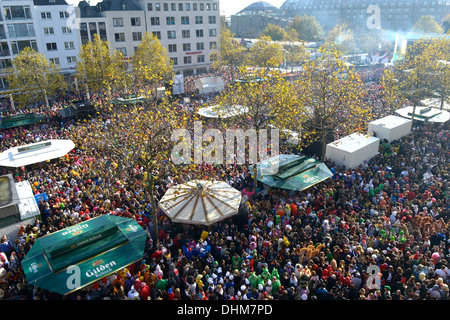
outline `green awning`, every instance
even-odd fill
[[[277,188],[295,191],[301,191],[307,189],[312,186],[329,178],[333,175],[332,173],[325,164],[313,158],[297,155],[282,154],[267,159],[257,164],[257,179],[267,185],[273,188]],[[254,173],[253,166],[250,166],[250,171],[253,176]]]
[[[123,95],[113,100],[113,104],[134,104],[136,103],[145,101],[145,97],[143,96],[138,96],[134,94],[130,94],[128,95]]]
[[[26,278],[29,283],[64,295],[96,282],[106,276],[142,259],[147,235],[146,231],[133,219],[126,218],[109,215],[103,215],[37,239],[35,243],[22,262]]]
[[[0,129],[12,128],[27,125],[36,123],[44,119],[45,117],[43,114],[29,113],[25,114],[17,114],[13,116],[11,116],[0,118]]]

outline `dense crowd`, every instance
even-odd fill
[[[175,224],[160,211],[151,207],[148,191],[142,185],[143,168],[132,168],[119,180],[115,174],[114,159],[107,151],[90,147],[108,121],[105,117],[93,117],[88,120],[62,119],[54,112],[50,112],[43,123],[0,131],[0,151],[16,146],[52,138],[69,138],[76,142],[77,147],[64,158],[13,171],[16,181],[29,179],[35,194],[46,194],[47,200],[39,202],[41,219],[22,227],[14,240],[2,237],[0,247],[0,299],[13,300],[89,299],[136,300],[421,300],[447,300],[450,268],[449,199],[448,168],[450,134],[448,124],[415,124],[410,135],[389,144],[383,141],[376,157],[351,171],[327,161],[333,177],[302,192],[294,192],[278,189],[267,189],[261,184],[253,194],[253,180],[247,166],[205,165],[160,168],[162,172],[156,187],[156,198],[160,199],[169,187],[195,178],[206,177],[226,181],[244,194],[248,210],[209,228],[198,226]],[[133,218],[149,233],[142,260],[64,297],[27,283],[20,262],[39,237],[102,214],[110,214]],[[204,100],[215,98],[193,94],[189,105],[201,104]],[[390,114],[378,101],[379,116]],[[153,217],[156,213],[159,233],[154,234]],[[378,84],[368,84],[374,86],[373,101],[377,100]],[[372,266],[378,266],[378,273],[371,274]],[[12,172],[4,168],[0,168],[0,174]],[[378,285],[372,286],[372,279],[379,280]]]

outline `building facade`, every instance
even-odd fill
[[[61,67],[61,72],[69,78],[75,71],[76,58],[78,54],[79,45],[77,33],[76,31],[68,27],[69,23],[70,13],[74,11],[74,7],[63,0],[2,0],[0,4],[0,90],[6,89],[7,86],[6,79],[9,69],[12,65],[12,61],[24,48],[29,47],[45,55],[50,60]]]
[[[211,0],[158,1],[151,0],[105,0],[94,6],[89,6],[84,0],[78,4],[79,16],[79,34],[81,43],[92,40],[93,35],[97,33],[111,44],[112,48],[121,51],[128,58],[132,57],[145,32],[153,33],[167,50],[169,56],[172,60],[175,72],[187,75],[200,73],[208,71],[211,66],[210,54],[217,43],[217,38],[220,32],[220,21],[219,0]]]
[[[288,26],[290,20],[284,16],[282,11],[269,3],[260,1],[251,4],[235,14],[231,16],[231,30],[235,37],[242,38],[258,38],[263,30],[270,24],[277,25],[284,28]]]
[[[280,8],[287,16],[304,15],[314,16],[325,29],[331,29],[335,25],[344,23],[351,26],[366,28],[368,19],[375,14],[379,14],[379,21],[381,29],[385,30],[406,32],[411,30],[415,23],[424,15],[432,15],[440,23],[443,18],[450,12],[450,1],[420,0],[286,0]],[[374,6],[378,7],[373,10]]]

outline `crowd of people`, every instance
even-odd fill
[[[450,263],[449,202],[448,166],[450,135],[448,124],[414,124],[410,135],[391,143],[382,142],[377,157],[353,169],[337,166],[327,159],[326,164],[334,174],[331,178],[302,192],[293,192],[280,189],[268,189],[260,184],[253,193],[253,179],[246,165],[230,165],[162,166],[156,187],[156,200],[160,199],[169,187],[196,178],[224,180],[243,193],[247,210],[210,227],[176,224],[156,208],[152,208],[149,194],[143,183],[143,168],[134,167],[118,177],[114,166],[119,160],[105,150],[93,148],[109,120],[106,115],[84,119],[61,119],[53,109],[43,122],[31,126],[8,129],[0,131],[0,152],[15,146],[53,138],[72,139],[78,146],[65,157],[11,172],[8,168],[0,168],[0,174],[13,173],[16,181],[29,180],[35,194],[45,194],[47,199],[39,203],[40,219],[22,226],[14,240],[3,235],[0,245],[0,299],[9,300],[241,300],[449,300]],[[20,263],[38,238],[102,214],[112,214],[135,219],[148,233],[143,259],[70,294],[63,296],[28,283]],[[214,99],[193,93],[188,105],[198,105]],[[384,110],[381,103],[378,107],[380,116],[390,114],[391,110]],[[156,215],[158,233],[154,233],[153,216]],[[281,152],[298,152],[285,145]],[[379,88],[377,84],[373,85],[373,101]],[[180,107],[186,102],[177,101]],[[194,77],[186,82],[193,83]]]

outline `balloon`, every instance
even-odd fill
[[[33,184],[36,188],[39,184],[36,180]]]

